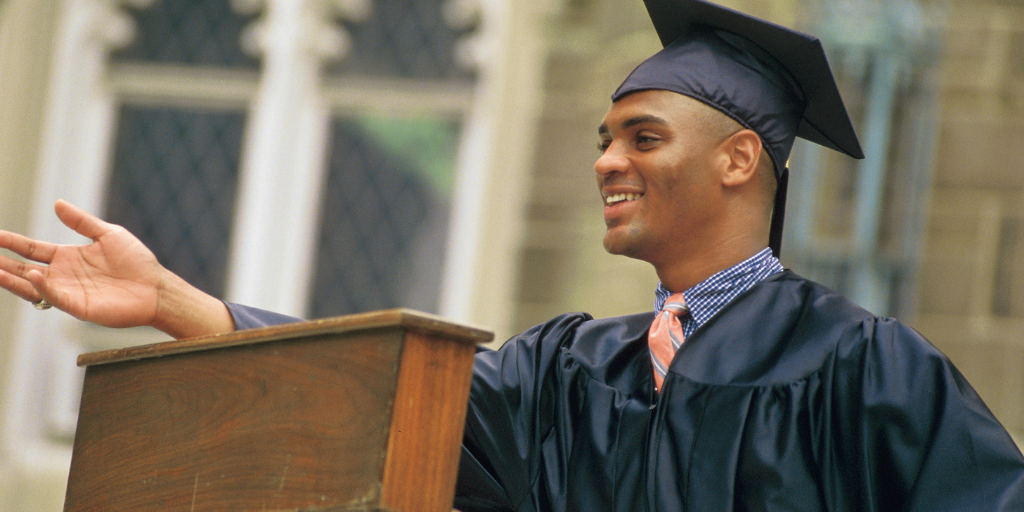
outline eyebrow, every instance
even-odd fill
[[[657,116],[646,114],[648,115],[639,115],[630,118],[621,123],[621,128],[626,129],[639,124],[647,123],[651,123],[663,125],[668,125],[668,122],[662,118]],[[606,124],[602,123],[598,129],[598,135],[606,135],[610,133],[610,130]]]

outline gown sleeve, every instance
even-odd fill
[[[527,499],[543,468],[538,452],[545,449],[544,440],[555,427],[559,398],[570,384],[572,371],[564,367],[563,349],[572,341],[576,326],[590,317],[582,314],[560,316],[510,339],[498,351],[482,349],[476,356],[466,422],[455,502],[455,508],[464,512],[526,510],[532,506]]]
[[[234,322],[236,330],[242,330],[277,325],[300,322],[304,320],[298,318],[233,303],[225,302]]]
[[[860,495],[860,506],[871,502],[874,510],[926,512],[976,510],[997,511],[1024,511],[1024,459],[1014,442],[953,364],[915,331],[894,321],[880,320],[864,327],[875,331],[867,336],[871,341],[857,350],[863,353],[844,356],[862,361],[859,371],[837,379],[838,395],[853,398],[839,408],[838,427],[855,426],[857,442],[840,450],[832,481],[837,487],[847,487],[842,495]],[[854,467],[862,468],[853,479],[850,470]]]

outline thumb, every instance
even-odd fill
[[[56,202],[55,207],[55,211],[61,222],[78,233],[90,239],[95,240],[111,230],[110,224],[62,199]]]

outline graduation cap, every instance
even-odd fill
[[[668,90],[689,96],[717,109],[760,136],[774,165],[778,183],[769,244],[775,254],[779,255],[788,175],[787,162],[796,136],[860,159],[863,154],[820,42],[817,38],[702,0],[644,0],[664,49],[639,65],[612,95],[613,102],[632,92],[653,89]]]

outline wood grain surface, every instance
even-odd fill
[[[475,349],[471,344],[445,342],[432,334],[410,333],[404,342],[386,459],[381,502],[384,507],[403,512],[447,512],[451,510],[454,495]]]
[[[322,335],[303,340],[234,347],[142,361],[88,367],[65,509],[77,511],[208,510],[254,511],[368,505],[378,501],[402,338],[400,330],[347,336]]]
[[[492,339],[490,332],[447,322],[437,317],[406,310],[392,310],[82,355],[78,363],[87,367],[65,506],[65,511],[284,511],[305,512],[356,511],[447,512],[452,505],[475,343]]]
[[[306,336],[318,334],[338,334],[382,328],[398,327],[418,332],[437,335],[444,339],[472,344],[490,342],[494,337],[492,332],[475,327],[454,323],[438,316],[407,309],[398,308],[309,321],[257,329],[246,330],[206,337],[185,339],[83,354],[78,357],[78,366],[87,366],[156,357],[256,343],[263,343],[291,338],[297,335]]]

